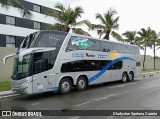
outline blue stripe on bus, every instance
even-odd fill
[[[58,87],[51,87],[49,88],[46,89],[54,90],[58,90]]]
[[[88,82],[90,83],[98,78],[108,70],[111,66],[119,61],[125,60],[129,60],[136,61],[134,59],[127,57],[121,57],[119,58],[118,58],[112,61],[108,64],[99,72],[95,75],[90,78],[89,78]]]

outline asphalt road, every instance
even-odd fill
[[[62,111],[71,110],[160,110],[160,76],[156,76],[158,77],[143,78],[135,79],[135,81],[127,83],[114,82],[101,85],[94,86],[88,87],[90,88],[86,90],[81,92],[78,92],[73,89],[74,90],[70,93],[65,95],[60,95],[56,93],[52,93],[52,92],[40,94],[29,96],[19,96],[1,99],[0,100],[0,110],[58,110]],[[156,119],[160,119],[160,117],[154,116],[155,117],[149,116],[143,117],[141,116],[137,117],[133,116],[127,117],[128,116],[122,117],[113,116],[105,117],[107,116],[96,117],[98,116],[93,117],[83,116],[84,117],[76,116],[66,116],[66,117],[55,116],[53,117],[36,117],[36,119],[47,119],[45,118],[54,119],[52,118],[59,119],[91,119],[89,118],[96,119],[138,119],[152,119],[150,118]],[[10,119],[17,119],[17,117],[13,117]],[[5,118],[0,117],[2,119],[7,119],[5,116]],[[23,119],[22,116],[21,119]]]

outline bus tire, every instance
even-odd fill
[[[123,83],[127,82],[128,76],[126,72],[123,72],[122,77],[122,81],[121,79],[122,83]]]
[[[133,72],[130,72],[128,76],[128,80],[129,82],[134,80],[134,76]]]
[[[64,78],[60,81],[59,88],[59,93],[62,94],[66,94],[70,92],[72,88],[72,84],[70,79],[66,78]]]
[[[87,86],[87,79],[83,76],[79,76],[81,77],[78,77],[76,85],[76,89],[79,91],[85,90]]]

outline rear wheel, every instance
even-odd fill
[[[128,81],[133,81],[134,80],[134,76],[133,72],[130,72],[128,77]]]
[[[66,94],[70,92],[72,87],[72,84],[70,79],[66,78],[65,78],[61,80],[59,86],[59,93],[62,94]]]
[[[127,82],[127,77],[128,77],[126,72],[123,72],[122,77],[122,81],[123,83]]]
[[[85,90],[87,86],[87,79],[85,77],[81,76],[79,77],[78,77],[76,85],[76,89],[79,91]]]

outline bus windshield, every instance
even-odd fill
[[[19,80],[28,76],[29,76],[29,72],[30,66],[31,62],[30,64],[31,59],[31,55],[28,55],[24,56],[24,57],[22,62],[18,62],[20,61],[16,58],[14,64],[13,77],[12,75],[13,80]]]

